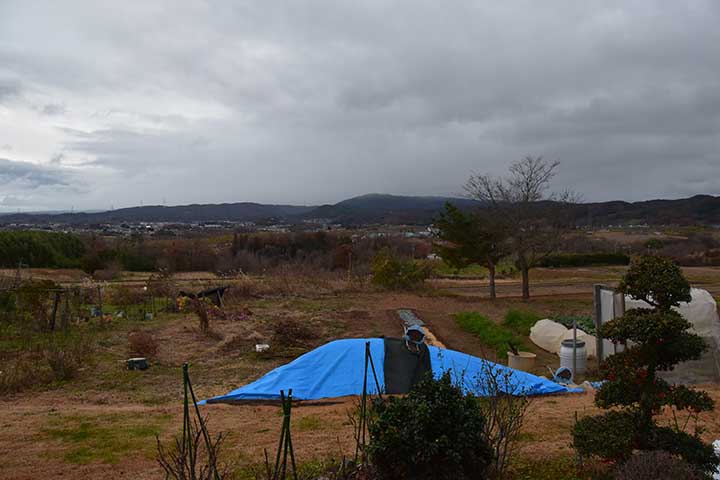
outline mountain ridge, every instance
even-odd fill
[[[298,223],[315,220],[348,225],[394,224],[429,225],[448,201],[464,209],[481,208],[483,203],[466,198],[435,196],[409,196],[373,193],[350,198],[337,203],[317,206],[277,205],[245,202],[167,206],[156,205],[130,207],[121,209],[97,212],[20,214],[7,214],[0,216],[0,224],[26,224],[39,225],[52,223],[74,225],[110,224],[129,222],[159,222],[178,223],[218,221],[268,223]],[[638,224],[659,225],[720,225],[720,197],[709,195],[697,195],[681,199],[656,199],[632,202],[618,200],[603,202],[580,203],[571,207],[578,225],[600,226]]]

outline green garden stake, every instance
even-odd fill
[[[292,389],[289,389],[287,398],[283,389],[280,393],[283,417],[280,439],[276,456],[275,466],[272,478],[275,480],[286,479],[287,465],[288,453],[290,457],[293,479],[297,480],[297,471],[290,431],[290,424],[292,404]]]
[[[290,426],[292,403],[292,389],[290,389],[288,393],[288,407],[287,430],[287,442],[290,455],[293,475],[293,479],[297,480],[297,472],[294,453],[290,431]]]
[[[284,417],[285,411],[284,392],[282,389],[280,393],[281,398],[281,402],[283,414],[283,421],[281,429],[281,433],[278,448],[277,450],[275,464],[273,472],[273,480],[277,480],[279,471],[280,464],[281,452],[283,448],[285,440],[284,441],[285,433],[285,419]]]
[[[357,436],[355,458],[355,463],[357,463],[359,454],[362,449],[364,453],[365,441],[365,421],[366,409],[368,364],[369,360],[369,342],[366,342],[363,387],[361,400],[360,415]]]
[[[382,399],[381,387],[380,386],[370,348],[369,340],[365,345],[365,363],[363,383],[363,388],[360,411],[360,415],[357,434],[355,458],[355,464],[362,450],[362,461],[366,462],[365,451],[367,428],[367,400],[368,394],[367,390],[368,372],[368,365],[370,366],[374,379],[378,397]]]
[[[219,480],[220,476],[217,470],[216,460],[214,457],[214,453],[211,447],[211,441],[204,421],[199,410],[196,397],[193,390],[189,375],[188,367],[188,363],[183,363],[183,370],[184,397],[183,406],[183,440],[182,442],[183,454],[187,453],[190,463],[191,471],[195,471],[195,455],[193,451],[193,445],[191,427],[189,402],[192,400],[194,408],[206,446],[208,453],[213,476],[214,479]]]

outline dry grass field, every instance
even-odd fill
[[[181,428],[182,412],[181,365],[188,361],[196,392],[200,398],[221,394],[253,380],[299,354],[334,338],[401,335],[401,326],[392,312],[399,308],[413,308],[440,341],[450,348],[481,356],[495,357],[479,338],[463,331],[451,316],[455,313],[474,310],[499,323],[510,308],[531,311],[544,317],[556,314],[591,314],[592,305],[591,284],[616,282],[623,268],[605,268],[533,270],[532,300],[521,302],[518,281],[505,279],[498,290],[502,298],[494,302],[487,301],[484,281],[438,280],[423,293],[397,293],[376,291],[366,285],[308,279],[244,280],[236,285],[227,309],[252,314],[228,319],[211,319],[211,335],[200,333],[196,316],[188,313],[160,313],[150,320],[115,319],[95,328],[98,346],[92,357],[73,380],[35,387],[0,398],[0,479],[69,478],[118,478],[147,479],[164,478],[155,461],[155,435],[168,442]],[[536,478],[527,473],[547,469],[572,471],[571,427],[575,418],[594,411],[592,392],[534,399],[514,460],[515,478]],[[271,404],[205,405],[211,431],[228,435],[222,459],[233,464],[237,478],[254,478],[253,469],[261,464],[264,450],[275,452],[281,423],[280,406]],[[352,454],[354,442],[348,416],[357,399],[347,398],[330,403],[300,403],[293,414],[293,437],[298,461],[307,468]],[[125,370],[123,360],[128,358],[128,333],[139,329],[150,333],[160,345],[150,369],[141,372]],[[307,327],[313,334],[303,345],[273,348],[270,354],[255,354],[253,345],[263,340],[273,345],[276,324],[289,319]],[[720,268],[684,269],[691,282],[718,294],[720,290]],[[700,418],[706,440],[720,438],[720,416],[713,412]],[[34,277],[47,276],[62,282],[74,282],[73,272],[36,271]],[[538,374],[559,363],[557,358],[539,350]],[[183,280],[189,285],[221,282],[211,275],[194,274]],[[720,403],[720,385],[706,385],[706,389]],[[138,274],[125,278],[130,283],[146,278]]]

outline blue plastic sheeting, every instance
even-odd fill
[[[275,369],[259,379],[227,394],[209,399],[209,403],[255,400],[278,400],[280,390],[293,390],[293,398],[300,400],[314,400],[362,394],[366,342],[370,342],[370,350],[375,366],[380,388],[384,390],[384,339],[346,339],[333,341],[303,355],[288,364]],[[500,389],[506,393],[514,394],[535,395],[572,392],[576,391],[543,378],[507,367],[457,351],[429,346],[434,377],[439,377],[449,370],[454,379],[463,384],[466,390],[477,395],[485,395],[483,378],[489,371],[500,371]],[[372,394],[378,393],[372,373],[368,367],[368,392]]]
[[[572,389],[541,377],[460,352],[452,350],[429,346],[433,374],[435,378],[439,378],[448,371],[455,382],[462,385],[466,391],[478,396],[485,396],[499,391],[503,393],[514,395],[526,395],[530,396],[559,393],[582,392],[582,389]]]
[[[223,396],[212,398],[208,402],[243,400],[272,400],[279,399],[280,390],[293,390],[293,398],[300,400],[312,400],[362,394],[364,374],[365,345],[369,340],[371,354],[377,373],[379,385],[383,388],[384,384],[383,362],[384,358],[384,339],[347,339],[332,341],[299,357],[290,363],[277,368],[254,382],[239,388]],[[368,392],[375,395],[377,391],[371,370],[368,365]]]

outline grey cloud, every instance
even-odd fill
[[[30,189],[34,189],[43,186],[66,186],[71,185],[71,173],[55,168],[31,163],[0,158],[0,185],[6,186],[10,184],[15,184]]]
[[[422,194],[456,194],[471,171],[502,173],[510,162],[527,154],[543,155],[562,161],[557,188],[573,188],[590,200],[635,199],[703,193],[720,194],[720,167],[720,58],[714,46],[720,44],[720,9],[716,1],[677,2],[613,0],[593,5],[567,0],[547,5],[528,0],[514,2],[434,1],[346,2],[315,0],[308,2],[189,2],[170,7],[155,2],[109,7],[85,1],[73,7],[49,1],[41,19],[21,1],[9,1],[0,12],[0,78],[18,79],[14,84],[0,82],[0,101],[23,90],[38,95],[52,133],[64,139],[46,151],[63,152],[52,167],[85,164],[83,176],[97,181],[103,191],[77,201],[92,209],[99,200],[117,205],[152,194],[176,203],[247,200],[319,203],[373,191]]]
[[[61,104],[50,103],[44,105],[41,110],[43,114],[48,115],[60,115],[66,113],[66,107]]]
[[[0,78],[0,104],[5,101],[16,98],[20,95],[21,89],[17,82],[13,82]],[[2,73],[1,69],[0,73]]]
[[[0,205],[9,207],[13,207],[22,206],[24,203],[22,199],[18,197],[12,195],[8,195],[3,197],[0,201]]]

